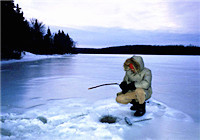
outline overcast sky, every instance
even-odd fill
[[[106,28],[118,28],[133,31],[135,30],[140,31],[156,31],[169,33],[182,34],[200,34],[200,0],[134,0],[15,0],[15,4],[17,2],[22,9],[26,18],[36,18],[44,23],[48,26],[56,26],[72,28],[84,30],[89,30],[89,27]]]

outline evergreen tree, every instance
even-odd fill
[[[69,34],[67,34],[66,39],[67,51],[71,53],[72,51],[72,47],[73,49],[74,44],[73,40],[69,37]]]
[[[56,53],[61,54],[67,53],[71,53],[72,51],[72,47],[74,46],[74,42],[73,41],[69,36],[68,33],[66,36],[63,30],[62,33],[59,29],[58,34],[55,34],[54,39],[54,48],[56,49]]]
[[[44,50],[45,51],[43,47],[44,46],[43,33],[44,35],[45,25],[41,22],[40,22],[36,19],[31,19],[31,27],[32,43],[32,49],[33,53],[42,54],[43,54]]]
[[[44,37],[44,43],[45,47],[44,45],[46,52],[46,54],[52,54],[53,52],[53,47],[52,49],[53,45],[53,42],[51,32],[49,26],[47,32],[47,33]]]
[[[27,45],[28,36],[26,34],[28,33],[29,29],[27,22],[23,16],[23,12],[21,12],[21,7],[20,9],[18,4],[16,8],[13,1],[1,1],[1,8],[2,15],[1,13],[2,21],[2,58],[19,58],[21,57],[21,53]]]

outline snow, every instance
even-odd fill
[[[77,54],[79,55],[50,56],[42,56],[43,58],[33,55],[28,55],[29,59],[24,58],[16,62],[12,61],[12,63],[4,62],[1,66],[1,76],[2,80],[1,95],[2,100],[1,107],[1,117],[2,139],[26,139],[33,140],[39,138],[43,140],[78,139],[89,139],[106,140],[110,139],[117,140],[147,139],[145,140],[158,139],[198,139],[200,130],[200,99],[199,81],[200,71],[199,64],[200,56],[178,56],[142,55],[146,66],[152,70],[153,78],[152,84],[153,90],[153,94],[146,107],[147,113],[141,117],[133,117],[134,112],[129,109],[131,105],[123,105],[116,103],[115,98],[120,89],[117,85],[106,86],[88,90],[88,88],[94,86],[105,83],[121,82],[123,78],[124,74],[122,65],[126,58],[133,56],[131,55],[101,55]],[[117,117],[117,122],[112,124],[102,123],[98,120],[105,115],[111,115]],[[132,126],[127,125],[124,119],[126,116],[133,122]],[[134,121],[151,118],[151,120],[140,122],[134,122]]]
[[[64,55],[57,55],[59,54],[51,55],[39,55],[33,54],[29,52],[24,52],[24,54],[23,54],[21,59],[17,60],[19,59],[4,60],[1,61],[1,64],[5,64],[17,62],[22,62],[33,61],[42,59],[53,58],[61,57]]]

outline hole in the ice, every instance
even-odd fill
[[[11,132],[9,130],[2,128],[0,128],[1,135],[6,136],[11,136]]]
[[[102,116],[100,119],[100,122],[105,123],[116,123],[117,119],[118,118],[110,115],[104,115],[106,116]]]

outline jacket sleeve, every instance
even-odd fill
[[[123,79],[123,81],[128,82],[128,78],[127,73],[126,73]]]
[[[146,71],[143,78],[140,82],[135,82],[135,87],[138,88],[148,89],[151,85],[152,75],[150,70],[146,69]]]

